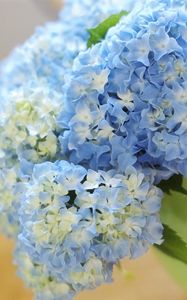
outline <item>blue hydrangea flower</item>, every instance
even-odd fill
[[[61,12],[59,21],[51,23],[40,29],[22,46],[16,50],[2,65],[0,76],[0,210],[0,218],[1,226],[8,234],[16,237],[17,249],[15,254],[20,276],[34,291],[38,300],[70,300],[81,290],[94,288],[105,282],[111,282],[113,266],[123,258],[136,258],[144,254],[152,244],[161,244],[163,228],[159,217],[162,195],[161,190],[154,185],[161,180],[169,178],[174,173],[187,174],[187,64],[186,60],[187,50],[187,16],[185,0],[154,0],[138,1],[136,5],[130,0],[125,3],[108,0],[103,0],[95,3],[91,0],[68,0],[65,9]],[[87,28],[94,27],[110,15],[123,9],[133,11],[110,30],[103,41],[87,50],[88,33]]]
[[[34,263],[27,253],[23,249],[19,242],[17,246],[14,256],[14,260],[17,266],[18,270],[18,275],[23,279],[29,289],[30,287],[34,292],[37,300],[49,300],[53,299],[58,300],[71,300],[75,293],[72,288],[72,287],[53,278],[51,274],[47,269],[45,265],[37,263],[38,264]]]
[[[56,133],[58,130],[56,122],[56,117],[60,109],[63,106],[60,95],[54,91],[48,90],[46,86],[35,88],[25,86],[25,87],[9,94],[9,101],[7,101],[1,114],[0,127],[0,137],[1,159],[7,157],[7,153],[12,153],[12,156],[16,156],[20,158],[24,158],[32,162],[36,162],[41,161],[47,158],[49,159],[55,157],[58,150]]]
[[[1,170],[0,171],[0,194],[4,196],[2,197],[1,195],[0,208],[0,217],[1,229],[0,227],[1,232],[5,234],[5,233],[9,236],[15,235],[19,230],[18,231],[19,228],[16,215],[17,215],[17,209],[19,208],[20,204],[20,196],[24,190],[23,186],[19,183],[17,181],[17,172],[16,168],[9,168]]]
[[[153,243],[161,243],[162,229],[158,214],[161,202],[162,192],[150,182],[150,178],[130,167],[124,175],[116,174],[112,171],[107,172],[88,170],[80,166],[71,164],[65,161],[53,163],[42,163],[34,167],[32,179],[26,186],[26,191],[22,197],[21,207],[19,212],[21,224],[21,232],[18,239],[34,264],[42,264],[55,280],[72,287],[74,292],[78,292],[84,289],[94,288],[104,282],[112,281],[112,266],[124,257],[135,258],[146,252]]]
[[[9,101],[5,102],[3,108],[1,109],[0,128],[0,166],[1,188],[0,193],[1,201],[0,205],[1,209],[1,213],[0,217],[1,221],[1,230],[10,234],[10,232],[17,234],[18,226],[17,206],[19,208],[19,193],[16,192],[21,181],[29,180],[29,176],[32,169],[32,164],[38,162],[56,159],[58,156],[59,149],[58,136],[58,126],[56,121],[56,117],[59,111],[62,107],[62,103],[60,95],[54,91],[49,91],[46,86],[35,88],[23,86],[25,88],[9,93]],[[27,179],[24,178],[27,174]]]
[[[26,43],[14,50],[10,57],[1,64],[0,79],[0,101],[1,105],[0,112],[0,169],[3,174],[10,173],[14,168],[16,181],[22,180],[21,173],[29,175],[32,171],[32,164],[48,160],[53,161],[59,159],[59,144],[58,140],[59,130],[56,120],[57,113],[64,108],[64,97],[62,91],[62,86],[67,75],[71,70],[74,58],[81,50],[86,49],[86,43],[89,35],[86,28],[94,26],[112,13],[120,11],[122,6],[120,2],[105,6],[105,0],[103,0],[92,6],[93,10],[86,13],[83,19],[82,12],[89,6],[87,1],[79,3],[79,11],[76,11],[75,17],[75,2],[68,2],[64,10],[61,14],[61,19],[56,22],[52,22],[43,27],[38,28],[35,33]],[[13,220],[17,220],[9,205],[9,214],[2,216],[3,220],[2,224],[6,224],[10,223],[13,228]],[[14,207],[14,201],[17,202],[14,198],[14,187],[10,184],[8,189],[11,194],[11,206]],[[4,199],[4,195],[0,193],[2,200],[3,211],[8,211],[5,203],[9,200]],[[5,226],[9,232],[8,226]]]
[[[156,2],[148,0],[146,9],[141,4],[126,17],[123,17],[120,23],[109,31],[107,37],[103,42],[80,54],[75,60],[73,71],[65,89],[66,98],[69,108],[68,113],[69,117],[63,122],[64,111],[59,118],[60,124],[67,128],[60,138],[62,153],[65,153],[70,161],[76,164],[82,164],[88,168],[108,170],[113,168],[118,172],[124,172],[128,166],[141,167],[155,177],[155,182],[165,179],[175,173],[180,173],[187,176],[187,151],[185,139],[187,133],[186,120],[187,116],[186,95],[186,68],[187,64],[186,57],[187,46],[185,37],[186,32],[187,12],[175,1],[163,1],[156,8]],[[183,1],[184,6],[187,1]]]

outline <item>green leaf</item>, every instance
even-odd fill
[[[162,223],[167,225],[178,234],[187,245],[187,194],[186,196],[187,188],[187,178],[178,175],[173,177],[167,181],[163,181],[160,186],[165,192],[164,198],[162,202],[161,215],[161,219]],[[187,290],[187,265],[183,262],[170,256],[163,253],[163,252],[159,251],[159,256],[161,260],[167,269],[170,273],[176,280],[182,286]]]
[[[118,14],[114,14],[109,17],[106,19],[96,27],[94,28],[88,29],[89,34],[90,32],[90,37],[87,43],[88,48],[89,48],[93,45],[98,43],[103,39],[105,38],[106,34],[109,29],[117,24],[120,20],[122,16],[124,16],[128,15],[128,12],[126,11],[122,11]]]
[[[178,175],[178,179],[175,175],[174,178],[172,178],[164,183],[161,184],[161,188],[163,189],[163,186],[168,185],[168,189],[164,196],[162,203],[161,213],[161,217],[162,223],[167,225],[172,229],[187,243],[187,178],[186,178],[179,176]]]
[[[187,264],[187,245],[176,232],[167,225],[164,225],[164,243],[159,246],[156,246],[158,249],[162,251],[166,254],[178,260],[183,262],[183,263]]]
[[[165,193],[171,195],[172,193],[172,191],[174,191],[187,195],[187,188],[183,187],[183,176],[181,175],[174,175],[172,178],[167,181],[162,181],[159,186]]]
[[[180,284],[187,292],[187,265],[180,261],[171,257],[172,256],[167,255],[164,253],[158,250],[156,251],[155,251],[160,261],[173,278],[175,279],[178,284]]]

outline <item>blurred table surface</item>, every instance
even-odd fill
[[[149,251],[147,255],[137,260],[131,261],[124,261],[123,263],[122,270],[128,270],[131,275],[127,277],[123,272],[117,269],[114,272],[114,283],[108,285],[104,285],[96,290],[81,293],[75,300],[151,300],[187,300],[187,296],[183,290],[177,285],[166,271],[153,251]],[[12,262],[12,253],[14,245],[12,241],[0,236],[0,300],[33,300],[32,292],[24,288],[24,284],[22,282],[16,275],[16,269]]]

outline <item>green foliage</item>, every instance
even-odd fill
[[[167,194],[172,195],[173,191],[187,195],[187,183],[185,187],[185,180],[183,185],[183,176],[181,175],[174,175],[170,180],[166,181],[162,181],[160,184],[160,188]]]
[[[182,178],[184,177],[178,176],[178,179],[175,175],[173,179],[172,177],[169,181],[167,181],[161,184],[161,188],[165,191],[165,195],[163,201],[161,211],[161,219],[163,223],[167,225],[172,229],[187,243],[187,178]],[[165,188],[163,188],[167,186],[167,193]]]
[[[165,224],[165,240],[164,244],[158,247],[164,253],[160,255],[162,261],[167,268],[176,280],[185,288],[187,288],[187,258],[186,245],[184,249],[184,247],[187,243],[187,179],[179,175],[175,175],[169,180],[161,183],[160,186],[165,193],[162,205],[161,212],[161,219],[163,224]],[[181,247],[182,250],[178,249]]]
[[[161,245],[156,247],[162,251],[166,254],[172,257],[181,261],[186,264],[187,264],[187,244],[178,236],[176,232],[167,225],[164,225],[164,243]]]
[[[114,14],[109,17],[101,23],[96,27],[94,28],[88,29],[89,34],[90,32],[90,37],[87,43],[88,48],[89,48],[93,45],[98,43],[103,39],[104,39],[106,34],[109,29],[117,24],[120,20],[122,16],[124,16],[128,15],[128,12],[126,11],[121,11],[120,13],[116,14]]]

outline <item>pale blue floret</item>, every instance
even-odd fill
[[[179,53],[183,50],[182,49],[174,38],[169,36],[166,31],[166,29],[163,25],[163,27],[159,27],[158,31],[154,32],[156,33],[151,33],[150,36],[149,40],[150,42],[150,47],[154,54],[154,57],[156,61],[158,60],[165,55],[174,52],[174,51]]]
[[[150,45],[149,39],[149,35],[148,34],[144,34],[140,39],[132,39],[132,40],[128,42],[126,46],[129,51],[126,56],[129,61],[133,61],[138,62],[136,61],[142,62],[145,66],[149,65],[149,61],[148,56],[151,50]]]

